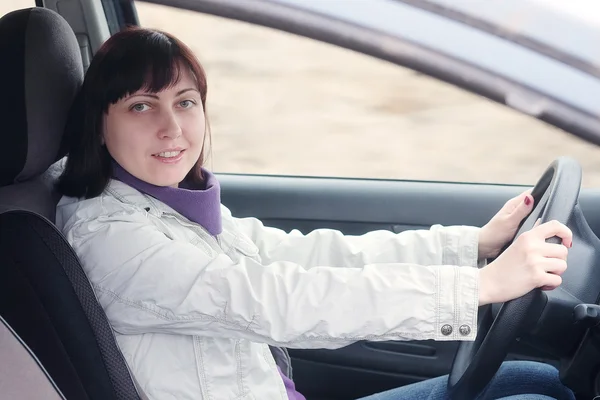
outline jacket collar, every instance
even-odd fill
[[[177,211],[164,203],[159,201],[120,181],[115,179],[111,179],[105,191],[124,203],[137,206],[154,215],[159,217],[164,214],[180,215]]]

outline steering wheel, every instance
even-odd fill
[[[519,298],[503,303],[494,318],[490,309],[486,312],[479,322],[477,339],[471,342],[462,341],[454,360],[448,383],[448,391],[452,400],[471,400],[476,398],[487,386],[500,367],[509,351],[510,347],[520,335],[535,326],[546,303],[546,296],[541,289],[536,289]],[[578,200],[582,176],[581,168],[577,161],[566,157],[562,157],[555,160],[544,173],[533,189],[534,208],[530,215],[523,221],[513,241],[521,234],[533,228],[537,220],[541,218],[541,223],[556,220],[564,224],[568,223]],[[560,244],[560,239],[555,237],[546,241]]]

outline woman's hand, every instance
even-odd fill
[[[509,301],[522,296],[536,288],[542,288],[548,290],[558,287],[562,282],[561,275],[567,268],[566,262],[568,250],[572,245],[572,233],[568,227],[556,221],[551,221],[535,227],[531,230],[522,234],[494,261],[480,270],[479,305]],[[546,239],[556,236],[562,239],[562,244],[547,243]]]
[[[516,197],[509,200],[487,224],[480,230],[478,251],[479,253],[479,259],[495,258],[509,241],[513,239],[522,220],[527,217],[533,208],[533,198],[529,189]]]

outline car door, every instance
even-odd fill
[[[361,234],[378,228],[399,232],[409,229],[425,229],[434,224],[483,226],[508,199],[531,186],[557,156],[567,155],[577,159],[585,170],[581,204],[592,227],[600,233],[600,150],[589,140],[598,142],[598,117],[591,112],[589,92],[600,95],[598,77],[545,53],[535,53],[530,43],[518,44],[514,37],[491,37],[485,29],[460,22],[436,8],[425,9],[405,2],[367,2],[162,0],[149,2],[134,1],[135,13],[118,7],[119,2],[105,2],[106,18],[113,31],[127,22],[170,31],[190,46],[207,68],[209,87],[207,111],[212,128],[212,156],[207,166],[218,174],[222,187],[222,201],[237,217],[256,216],[267,225],[306,233],[319,228],[333,228],[348,234]],[[292,350],[296,387],[310,399],[349,399],[448,373],[459,343],[420,341],[416,342],[360,342],[338,350]],[[531,343],[518,343],[511,354],[511,359],[533,359],[557,364],[553,356],[535,348]],[[568,94],[550,82],[535,79],[529,68],[540,74],[562,74],[572,80]],[[451,55],[442,51],[448,38],[445,29],[467,50]],[[487,68],[476,60],[511,51],[515,57],[496,57]],[[391,27],[412,21],[412,30],[398,32]],[[538,63],[521,71],[510,67],[525,61]],[[585,95],[574,96],[575,89],[586,87]],[[391,13],[404,19],[390,20]],[[407,303],[389,307],[410,307]],[[378,20],[377,28],[367,25]]]

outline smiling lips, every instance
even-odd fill
[[[152,156],[159,161],[164,163],[171,164],[176,163],[182,159],[185,150],[181,149],[176,149],[174,150],[169,150],[154,154]]]

